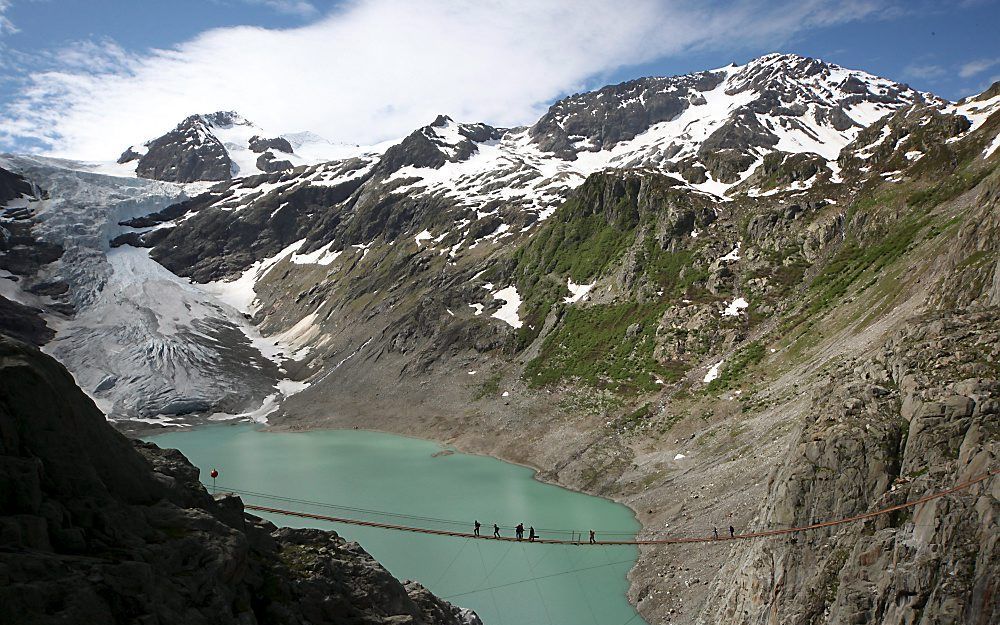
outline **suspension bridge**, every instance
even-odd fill
[[[471,521],[424,516],[341,505],[223,486],[218,487],[223,491],[241,495],[246,510],[309,520],[460,539],[462,544],[432,586],[438,586],[469,546],[474,546],[482,563],[484,577],[470,589],[459,588],[441,595],[443,599],[469,601],[471,595],[486,593],[491,600],[485,604],[496,611],[497,622],[502,624],[508,619],[501,610],[497,592],[511,592],[525,584],[533,585],[544,614],[544,622],[551,625],[565,617],[558,611],[565,608],[552,603],[539,583],[572,575],[580,589],[583,605],[595,625],[601,624],[597,611],[609,607],[593,605],[579,575],[610,567],[635,565],[635,555],[625,559],[612,558],[613,547],[698,544],[708,543],[729,544],[733,541],[769,538],[861,522],[908,509],[951,495],[961,494],[997,475],[1000,471],[991,471],[941,490],[905,502],[850,516],[792,527],[720,535],[680,536],[646,530],[637,535],[633,532],[595,529],[599,540],[589,542],[589,529],[538,528],[540,537],[532,541],[509,536],[514,527],[502,526],[507,535],[496,538],[487,530],[482,536],[469,531]],[[569,570],[557,570],[547,574],[538,566],[549,557],[551,550],[534,559],[529,557],[532,545],[554,545],[598,548],[591,550],[557,552],[580,556],[570,559]],[[520,553],[530,572],[528,577],[509,581],[495,579],[495,575],[512,550]],[[499,559],[488,565],[481,547],[490,542],[507,545]],[[629,625],[641,616],[633,607],[630,614],[619,625]],[[598,562],[584,558],[588,553],[597,556]]]
[[[249,498],[277,502],[270,505],[245,502],[245,508],[252,511],[306,519],[396,531],[459,538],[547,545],[586,546],[594,545],[613,546],[673,545],[699,543],[715,543],[773,537],[810,531],[864,521],[910,508],[953,494],[960,493],[997,475],[1000,471],[992,471],[942,490],[909,501],[846,517],[798,526],[715,536],[661,536],[648,531],[638,536],[633,532],[594,530],[599,540],[583,540],[584,531],[572,529],[538,528],[539,537],[533,540],[524,540],[509,536],[496,537],[491,534],[480,535],[456,528],[470,526],[470,522],[351,507],[288,497],[223,486],[223,490]],[[279,507],[278,502],[284,506],[315,507],[338,511],[337,515],[316,513],[288,507]],[[503,530],[510,532],[514,529],[504,525]]]

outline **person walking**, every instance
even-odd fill
[[[494,530],[494,538],[498,538],[497,539],[501,538],[499,527],[495,522],[493,526]]]
[[[524,532],[524,528],[523,523],[519,523],[516,527],[516,536],[517,540],[522,540],[523,538]]]
[[[474,524],[474,536],[476,537],[480,537],[480,531],[481,525],[479,521],[475,519]]]
[[[729,527],[730,537],[733,538],[735,537],[735,530],[733,526],[731,524]]]
[[[589,534],[589,540],[590,544],[596,544],[595,531],[590,529]]]
[[[529,526],[529,541],[534,541],[537,537],[535,530],[533,526]]]
[[[713,529],[714,539],[717,540],[719,539],[719,535],[717,527],[713,527]]]

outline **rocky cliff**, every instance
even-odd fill
[[[476,616],[437,599],[418,584],[398,582],[355,543],[348,542],[330,531],[281,529],[245,513],[241,501],[233,496],[211,497],[200,484],[198,472],[179,452],[129,440],[115,432],[62,366],[30,346],[0,336],[0,622],[30,624],[83,623],[216,624],[395,623],[465,625],[480,623]]]
[[[830,366],[825,383],[816,389],[797,435],[769,479],[765,504],[750,523],[752,527],[776,528],[806,525],[822,519],[841,518],[912,500],[995,470],[1000,438],[1000,382],[996,363],[1000,361],[1000,314],[996,311],[935,313],[913,319],[868,358],[849,358]],[[732,549],[714,584],[698,622],[795,623],[993,623],[1000,619],[997,582],[1000,571],[998,536],[1000,481],[993,479],[972,489],[907,510],[860,523]]]

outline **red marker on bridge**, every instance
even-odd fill
[[[216,478],[218,477],[219,473],[216,469],[213,468],[210,472],[210,476],[212,477],[213,481],[213,495],[215,494],[216,490]]]

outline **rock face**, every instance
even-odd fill
[[[32,184],[22,176],[1,168],[0,169],[0,206],[4,206],[10,201],[28,197],[33,197],[35,194],[35,190]]]
[[[478,151],[477,144],[500,139],[505,131],[485,124],[461,124],[444,115],[439,115],[431,124],[415,131],[401,141],[387,150],[378,167],[380,171],[386,175],[390,175],[405,167],[437,169],[449,162],[455,163],[465,161]]]
[[[478,617],[437,599],[416,583],[400,584],[357,544],[346,542],[331,531],[280,529],[244,512],[241,500],[232,496],[211,497],[199,483],[197,470],[178,452],[128,440],[113,430],[60,364],[27,345],[0,336],[0,618],[4,623],[43,624],[101,623],[206,624],[401,623],[455,625],[478,625]]]
[[[208,121],[204,116],[196,115],[183,120],[175,129],[152,141],[147,146],[148,150],[138,161],[136,172],[139,177],[172,182],[218,181],[231,179],[233,172],[233,163],[227,151],[220,140],[212,132]],[[128,151],[122,157],[132,161],[133,154]]]
[[[0,333],[10,336],[21,341],[36,345],[42,345],[48,342],[54,337],[55,333],[40,316],[41,310],[8,299],[0,294]]]
[[[818,389],[808,412],[810,417],[795,445],[777,467],[768,486],[770,496],[753,527],[774,528],[805,525],[820,519],[842,518],[912,500],[995,470],[1000,444],[1000,385],[995,364],[1000,356],[1000,313],[928,314],[891,338],[877,356],[844,364],[829,373],[829,384]],[[998,539],[1000,480],[993,478],[965,492],[860,524],[841,526],[778,541],[762,541],[740,550],[720,574],[714,597],[699,622],[758,622],[749,615],[767,614],[773,623],[996,623],[1000,617],[1000,605],[996,600],[1000,575],[1000,543]]]
[[[287,139],[280,137],[266,139],[255,135],[249,139],[248,146],[250,150],[256,153],[263,153],[271,149],[289,154],[293,153],[293,148]]]

